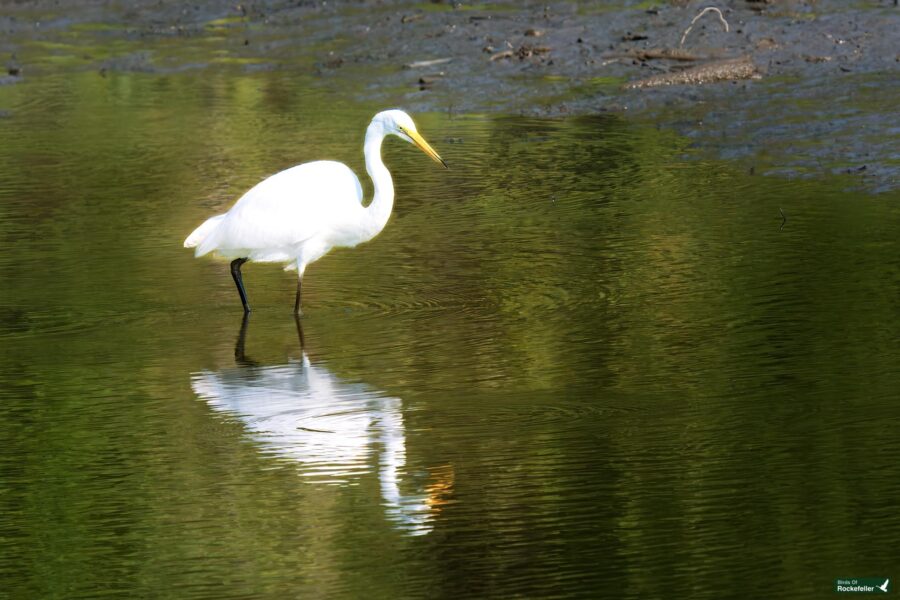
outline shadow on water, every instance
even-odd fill
[[[248,357],[245,352],[250,316],[244,314],[235,346],[235,368],[213,372],[205,371],[192,375],[192,389],[214,409],[241,422],[249,435],[266,453],[295,462],[301,476],[319,484],[347,485],[376,471],[384,514],[399,529],[411,535],[428,534],[432,529],[434,520],[452,492],[453,473],[450,467],[433,470],[430,479],[415,478],[405,471],[407,451],[402,399],[388,396],[364,384],[344,381],[322,365],[313,364],[306,353],[301,320],[295,317],[301,358],[276,365],[262,365]]]

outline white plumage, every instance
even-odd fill
[[[394,193],[391,176],[381,159],[381,143],[387,135],[395,135],[416,145],[435,160],[447,165],[418,133],[410,116],[400,110],[389,110],[376,114],[367,129],[364,147],[366,167],[374,186],[374,198],[368,206],[363,206],[362,186],[354,173],[344,164],[332,161],[319,161],[302,164],[280,172],[264,180],[245,193],[227,213],[210,218],[192,232],[184,242],[185,247],[194,247],[197,258],[212,253],[232,260],[231,270],[246,313],[250,310],[239,267],[246,261],[287,263],[285,269],[296,269],[299,277],[294,311],[299,313],[302,277],[306,267],[335,247],[351,247],[374,238],[385,226],[392,210]]]
[[[354,174],[345,164],[329,161],[317,161],[296,166],[269,177],[244,194],[226,214],[213,217],[198,228],[185,243],[188,247],[196,246],[195,255],[199,257],[214,251],[226,258],[246,258],[258,262],[293,262],[302,256],[304,245],[317,235],[327,238],[342,237],[337,233],[348,224],[355,225],[365,218],[365,210],[362,205],[362,187]],[[349,245],[356,240],[351,237],[344,240],[335,239],[334,246]]]

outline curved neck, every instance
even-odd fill
[[[390,216],[393,207],[394,191],[391,175],[381,159],[381,144],[386,135],[380,125],[373,122],[369,126],[366,133],[364,149],[366,168],[374,187],[374,196],[372,201],[365,210],[365,228],[370,239],[379,233],[385,226]]]

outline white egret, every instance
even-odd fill
[[[395,135],[417,146],[435,161],[447,166],[438,154],[419,134],[411,117],[401,110],[386,110],[375,115],[367,128],[364,145],[366,169],[374,184],[374,198],[364,207],[361,182],[348,166],[335,161],[316,161],[295,166],[268,177],[245,193],[227,213],[211,217],[191,233],[185,241],[184,247],[196,247],[195,256],[199,257],[213,252],[231,261],[231,271],[246,314],[250,311],[240,269],[246,261],[287,263],[285,270],[297,269],[298,279],[294,313],[300,312],[302,278],[306,267],[335,247],[352,247],[372,239],[385,227],[393,207],[394,191],[391,175],[381,159],[381,143],[387,135]]]

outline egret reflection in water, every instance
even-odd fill
[[[235,348],[236,367],[215,372],[205,371],[192,375],[193,391],[216,410],[238,418],[253,438],[277,456],[295,461],[301,466],[300,473],[312,481],[322,484],[346,485],[377,470],[383,507],[387,516],[399,529],[412,535],[426,534],[433,529],[433,521],[452,485],[452,471],[446,468],[433,472],[429,480],[416,484],[406,482],[406,436],[401,400],[381,393],[364,384],[343,381],[321,365],[314,365],[305,352],[303,332],[298,318],[296,322],[301,348],[301,358],[277,365],[260,365],[246,357],[244,350],[249,318],[245,314]]]

